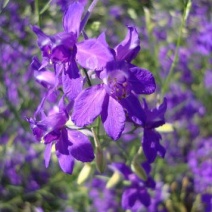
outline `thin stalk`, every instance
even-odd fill
[[[96,148],[99,147],[97,148],[101,147],[100,143],[98,139],[98,137],[95,131],[94,127],[92,127],[91,130],[93,134],[94,138],[94,143]]]
[[[173,73],[174,69],[178,62],[179,58],[179,49],[181,42],[183,29],[184,29],[186,22],[187,19],[191,8],[192,3],[191,0],[188,0],[187,4],[186,5],[181,23],[179,35],[177,41],[176,48],[173,61],[170,68],[167,78],[166,78],[161,91],[161,96],[164,96],[168,89],[170,84],[173,77]]]
[[[41,21],[40,17],[39,4],[39,0],[35,0],[35,11],[37,18],[38,22],[38,26],[41,27]]]
[[[83,72],[85,73],[86,77],[89,87],[93,86],[92,85],[91,81],[87,72],[83,67]]]
[[[98,1],[99,0],[93,0],[93,1],[89,7],[80,25],[80,33],[83,29],[84,31],[84,28],[88,21],[91,15],[91,13],[96,5]]]
[[[150,49],[152,56],[153,54],[154,60],[154,68],[152,70],[153,74],[155,75],[156,79],[158,82],[161,87],[162,85],[161,78],[159,74],[159,70],[158,55],[158,51],[156,43],[154,38],[153,35],[152,30],[153,32],[153,23],[151,21],[151,16],[150,12],[148,8],[144,8],[145,19],[147,30],[147,32],[149,40]]]

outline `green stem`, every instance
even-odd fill
[[[90,78],[86,70],[86,69],[83,68],[83,71],[85,74],[89,87],[93,86],[92,85]]]
[[[167,78],[166,78],[161,91],[161,96],[163,97],[165,93],[166,93],[168,89],[170,84],[173,77],[173,73],[174,69],[178,62],[179,56],[179,49],[181,42],[183,30],[185,26],[186,22],[187,19],[191,8],[191,4],[192,4],[191,0],[188,0],[187,4],[186,5],[181,23],[179,35],[177,41],[176,48],[173,61],[170,68]]]
[[[101,147],[98,137],[95,131],[94,127],[92,127],[91,130],[93,134],[94,138],[94,141],[95,147]]]
[[[153,29],[153,23],[151,21],[151,16],[150,12],[148,8],[144,8],[145,19],[147,30],[148,37],[149,41],[150,51],[154,58],[153,63],[154,61],[154,68],[152,68],[153,75],[155,75],[156,79],[161,87],[162,84],[161,77],[160,78],[159,71],[158,55],[158,51],[156,43],[152,33]]]
[[[41,27],[41,21],[40,17],[39,4],[39,0],[35,0],[35,11],[38,21],[38,26]]]

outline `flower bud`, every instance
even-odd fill
[[[92,169],[91,165],[89,163],[85,163],[85,164],[78,176],[77,180],[77,184],[81,185],[82,184],[87,180],[91,173]]]
[[[106,188],[109,189],[115,187],[118,183],[119,181],[120,183],[121,178],[121,174],[120,176],[119,172],[115,171],[112,176],[108,181],[106,185]]]
[[[136,160],[135,158],[132,162],[131,167],[132,171],[140,178],[145,181],[147,180],[147,176],[145,171],[141,165],[136,161]]]
[[[103,173],[105,169],[106,164],[102,148],[99,146],[97,146],[96,149],[96,157],[95,155],[96,160],[96,164],[97,170],[101,173]]]

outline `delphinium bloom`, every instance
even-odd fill
[[[144,101],[144,111],[146,119],[145,120],[142,126],[144,129],[144,131],[142,143],[143,150],[148,162],[150,163],[154,162],[155,159],[158,153],[161,157],[164,157],[166,151],[164,147],[160,144],[161,136],[155,129],[156,128],[165,124],[165,114],[167,107],[167,102],[166,98],[165,98],[163,103],[158,107],[151,110],[149,109],[147,104],[145,100]]]
[[[194,143],[195,144],[193,150],[189,152],[188,159],[188,164],[193,174],[194,180],[194,186],[196,194],[202,195],[201,196],[202,203],[206,212],[207,212],[211,211],[212,201],[212,195],[211,191],[212,187],[212,161],[211,157],[212,151],[212,138],[208,136],[208,138],[197,139]]]
[[[206,24],[205,24],[203,28],[200,32],[198,36],[196,41],[197,46],[197,50],[204,55],[210,55],[212,51],[212,24],[210,23]]]
[[[189,153],[188,158],[188,163],[191,170],[193,172],[195,189],[196,192],[201,194],[209,192],[212,187],[212,161],[211,157],[212,149],[212,138],[210,137],[208,138],[199,139],[193,144],[195,144],[194,149]]]
[[[105,181],[101,179],[95,178],[87,185],[87,186],[89,190],[89,196],[92,202],[92,211],[94,210],[97,212],[103,212],[108,211],[115,212],[119,211],[119,205],[117,193],[116,191],[112,189],[108,189],[105,187],[106,185]]]
[[[106,132],[113,140],[117,140],[121,135],[124,128],[126,117],[138,124],[142,124],[144,120],[144,113],[139,101],[137,95],[142,94],[152,94],[155,90],[155,83],[153,75],[148,71],[135,66],[130,63],[137,55],[140,49],[138,34],[134,27],[128,27],[128,33],[122,42],[114,48],[114,60],[107,63],[102,71],[97,69],[96,71],[99,78],[103,83],[96,85],[94,85],[82,91],[75,100],[72,118],[73,122],[78,126],[82,127],[91,124],[100,114]],[[78,61],[80,61],[81,65],[88,68],[86,62],[84,55],[78,55]],[[103,36],[101,37],[102,43],[106,43]]]
[[[75,129],[68,128],[66,125],[70,118],[62,102],[58,107],[53,108],[53,110],[49,112],[47,116],[42,112],[42,117],[39,121],[32,119],[32,118],[28,120],[31,126],[33,133],[39,142],[42,138],[46,147],[45,148],[44,156],[45,162],[46,167],[48,167],[50,161],[51,153],[53,145],[55,145],[55,149],[59,164],[62,170],[66,173],[71,174],[73,170],[74,166],[74,159],[84,162],[90,162],[94,159],[94,155],[92,146],[89,140],[86,135],[79,131]]]
[[[62,77],[62,84],[64,93],[66,93],[69,99],[72,100],[76,97],[75,94],[76,94],[75,90],[79,90],[83,85],[83,78],[80,73],[76,60],[77,55],[82,55],[83,57],[86,53],[87,58],[86,63],[91,63],[87,60],[92,60],[92,57],[95,57],[97,64],[91,66],[95,69],[100,67],[101,69],[100,65],[104,66],[106,62],[112,60],[112,55],[107,47],[106,47],[97,39],[87,39],[78,43],[77,40],[79,37],[83,27],[84,19],[81,22],[81,18],[87,1],[73,1],[69,6],[63,17],[63,25],[64,31],[51,36],[47,35],[36,26],[31,27],[38,37],[38,44],[42,52],[43,57],[42,64],[40,69],[48,65],[49,64],[53,64],[56,77]],[[80,61],[78,61],[80,64],[81,65]]]
[[[147,179],[145,180],[140,179],[128,166],[123,163],[114,163],[109,167],[115,172],[116,172],[122,176],[125,181],[129,182],[129,185],[125,186],[124,187],[124,191],[122,195],[121,202],[122,208],[126,210],[129,209],[134,212],[139,211],[140,208],[142,208],[142,205],[146,207],[150,205],[151,200],[150,195],[148,192],[148,188],[153,189],[155,188],[155,183],[153,179],[149,176],[151,168],[149,164],[145,162],[140,165],[143,168],[147,175]]]

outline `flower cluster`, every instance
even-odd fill
[[[65,173],[72,174],[75,160],[83,162],[92,162],[96,156],[96,164],[100,171],[103,171],[104,161],[103,154],[100,141],[102,137],[100,130],[101,123],[104,130],[107,136],[114,141],[120,139],[126,127],[126,123],[130,123],[143,134],[140,145],[142,146],[147,166],[154,162],[157,155],[165,157],[165,148],[160,144],[161,136],[155,129],[165,123],[164,115],[166,111],[167,105],[166,99],[157,108],[150,110],[144,96],[140,97],[142,95],[149,95],[155,92],[156,88],[155,79],[151,72],[143,68],[138,67],[132,63],[140,51],[140,39],[137,31],[134,26],[127,26],[127,33],[124,39],[112,49],[106,41],[106,36],[104,32],[100,34],[97,38],[88,38],[84,29],[93,6],[94,2],[89,7],[87,13],[83,16],[87,0],[80,0],[71,2],[63,16],[63,31],[52,35],[48,35],[41,30],[38,26],[32,26],[32,30],[37,36],[38,42],[42,55],[41,63],[38,58],[34,57],[31,66],[36,82],[42,86],[45,91],[42,100],[38,106],[33,118],[27,119],[35,136],[38,141],[42,141],[45,145],[45,150],[44,155],[46,168],[49,164],[52,151],[54,148],[61,168]],[[127,180],[132,180],[132,186],[124,193],[122,201],[123,208],[128,209],[136,207],[134,197],[139,194],[139,202],[147,207],[150,203],[150,198],[146,188],[150,188],[154,189],[155,185],[152,179],[143,182],[133,173],[132,178],[127,176]],[[140,167],[144,172],[148,173],[150,172]],[[93,144],[90,140],[89,137],[93,137]],[[97,152],[94,154],[94,147]],[[132,163],[139,163],[135,161]]]

